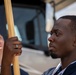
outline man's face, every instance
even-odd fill
[[[52,57],[53,58],[63,58],[69,56],[70,53],[71,55],[71,51],[72,52],[74,48],[73,49],[73,44],[74,40],[72,39],[74,39],[71,29],[69,25],[71,21],[72,20],[66,19],[61,19],[57,20],[50,34],[52,35],[48,38],[48,40],[50,43],[49,44],[49,48],[50,54]]]
[[[1,62],[3,53],[4,41],[3,37],[0,35],[0,64],[1,66]]]

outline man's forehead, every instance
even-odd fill
[[[70,24],[71,22],[71,20],[70,19],[66,19],[60,18],[62,19],[58,19],[55,23],[54,26],[57,26],[55,27],[60,26],[66,26]]]
[[[56,21],[54,26],[53,29],[66,29],[67,27],[71,22],[71,20],[69,19],[61,19],[63,18],[59,19]]]
[[[59,19],[55,22],[61,23],[59,22],[63,22],[66,23],[64,22],[70,23],[72,21],[70,19],[62,18]]]

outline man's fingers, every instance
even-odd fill
[[[23,44],[19,41],[13,41],[13,42],[14,45],[19,44],[17,45],[21,45]]]
[[[21,49],[15,49],[14,51],[14,55],[21,55],[22,51]]]
[[[15,41],[19,39],[15,36],[15,37],[8,38],[11,39],[9,40]]]
[[[16,44],[15,46],[14,44],[14,49],[21,49],[22,47],[22,45],[20,44]]]

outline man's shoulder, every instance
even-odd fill
[[[76,71],[72,73],[72,75],[76,75]]]
[[[54,66],[53,68],[51,68],[44,72],[42,75],[52,75],[53,72],[55,68]]]
[[[63,75],[76,75],[76,63],[69,65],[66,69]]]

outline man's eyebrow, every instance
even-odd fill
[[[53,27],[52,31],[58,31],[60,29],[54,28]]]
[[[54,27],[50,33],[58,31],[61,32],[63,32],[59,29],[55,28]]]
[[[58,29],[52,29],[50,33],[52,33],[58,31]]]

